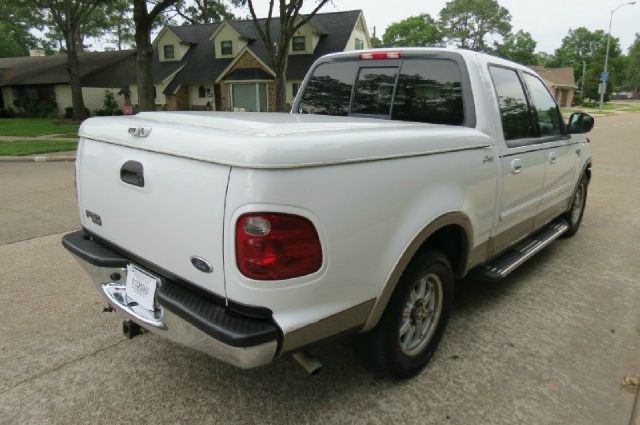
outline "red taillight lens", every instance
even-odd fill
[[[281,280],[306,275],[319,270],[322,264],[322,251],[320,241],[314,225],[306,218],[295,215],[275,213],[250,213],[241,216],[237,221],[235,245],[237,266],[243,275],[256,280]]]
[[[365,60],[372,60],[395,59],[400,59],[401,55],[399,51],[376,51],[372,52],[365,52],[360,54],[360,59]]]

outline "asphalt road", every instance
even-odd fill
[[[148,334],[129,341],[122,338],[118,315],[102,312],[103,303],[78,265],[59,245],[61,234],[77,224],[71,164],[0,164],[0,423],[281,423],[560,424],[640,424],[631,418],[636,393],[620,386],[623,376],[640,374],[640,190],[640,113],[598,119],[591,136],[594,158],[593,179],[581,231],[573,238],[555,242],[503,282],[489,285],[467,280],[459,284],[455,310],[443,342],[428,368],[415,379],[397,382],[381,379],[357,362],[346,340],[332,341],[314,352],[326,366],[320,375],[308,378],[289,356],[261,369],[241,371]]]

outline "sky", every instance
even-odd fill
[[[610,10],[625,2],[620,0],[498,0],[501,6],[505,7],[511,12],[513,31],[522,30],[530,32],[538,44],[536,50],[551,53],[560,46],[569,29],[584,26],[591,30],[603,29],[606,33],[609,24]],[[322,12],[362,9],[371,35],[375,26],[379,38],[389,24],[418,14],[427,13],[437,19],[438,14],[447,1],[443,0],[394,0],[390,1],[374,0],[333,0],[331,4],[324,6]],[[618,37],[625,54],[634,40],[636,32],[640,33],[640,1],[635,5],[622,7],[613,15],[612,36]],[[268,4],[267,0],[257,0],[255,3],[257,16],[267,16]],[[310,0],[303,8],[304,13],[311,11],[315,2]]]

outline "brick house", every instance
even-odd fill
[[[275,111],[275,75],[265,47],[251,20],[237,20],[211,24],[180,26],[166,26],[153,41],[154,51],[153,73],[157,107],[169,110],[205,109],[247,111]],[[297,31],[288,47],[289,57],[287,73],[286,102],[290,104],[305,74],[316,59],[325,54],[372,47],[362,10],[317,14]],[[279,19],[273,18],[271,31],[274,39],[278,40],[280,28]],[[130,87],[132,104],[137,104],[137,88],[132,80]]]
[[[551,93],[555,98],[559,106],[564,107],[571,107],[577,87],[575,83],[574,75],[574,71],[572,67],[558,68],[546,68],[542,66],[534,66],[533,68],[540,76],[544,81]]]

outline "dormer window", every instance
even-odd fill
[[[224,40],[226,41],[221,41],[221,54],[224,55],[231,55],[233,54],[232,41],[230,40]]]
[[[294,36],[292,39],[292,50],[297,52],[306,50],[305,36]]]
[[[363,40],[356,38],[355,39],[355,50],[363,50],[364,48],[364,44]]]
[[[175,58],[174,45],[166,45],[163,47],[164,51],[164,58],[167,59],[173,59]]]

